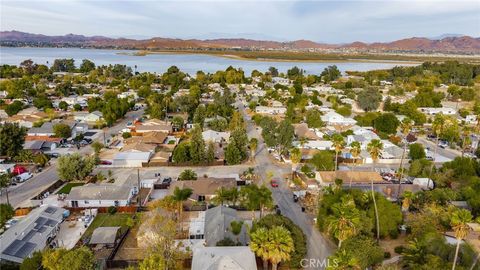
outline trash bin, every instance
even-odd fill
[[[302,212],[305,212],[305,207],[301,207]]]

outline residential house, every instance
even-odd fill
[[[332,125],[347,126],[354,125],[357,123],[354,119],[342,116],[334,111],[329,111],[322,115],[321,117],[322,121],[326,123],[328,125]]]
[[[471,115],[467,115],[464,120],[467,124],[476,124],[478,123],[477,119],[477,115],[473,115],[473,114]]]
[[[124,99],[137,100],[138,98],[138,94],[134,90],[130,90],[126,92],[124,92],[117,94],[117,98],[121,99],[124,98]]]
[[[43,112],[38,111],[36,112],[28,113],[24,113],[20,112],[17,114],[7,118],[6,122],[19,124],[19,126],[24,127],[29,129],[33,127],[35,123],[40,122],[48,118],[47,114]]]
[[[234,178],[200,178],[196,180],[174,181],[171,186],[169,190],[172,194],[176,187],[181,189],[188,188],[192,189],[193,192],[186,204],[191,204],[194,202],[209,202],[216,196],[215,192],[222,187],[227,188],[232,188],[237,186],[236,179]]]
[[[151,119],[145,122],[136,124],[134,129],[136,133],[158,132],[171,133],[173,131],[171,123],[156,119]]]
[[[255,256],[249,247],[235,246],[231,247],[198,247],[193,250],[192,266],[191,269],[196,270],[256,270],[257,268]]]
[[[279,115],[283,115],[286,113],[287,109],[286,107],[274,107],[262,106],[258,106],[255,108],[255,112],[259,114]]]
[[[89,208],[126,206],[130,205],[132,197],[137,193],[137,187],[126,185],[119,185],[108,183],[96,184],[90,183],[82,186],[73,187],[65,200],[67,206],[74,208]]]
[[[304,138],[310,140],[318,140],[322,138],[324,134],[317,129],[311,128],[310,129],[306,123],[302,123],[298,124],[293,124],[294,129],[294,133],[297,139]]]
[[[95,123],[103,120],[103,113],[99,111],[95,111],[91,112],[76,112],[74,115],[74,120],[76,121],[90,123]]]
[[[207,130],[202,132],[202,136],[205,142],[222,143],[226,142],[228,143],[230,135],[230,132],[219,132],[212,130]]]
[[[457,110],[453,108],[441,107],[437,108],[433,107],[419,107],[418,110],[423,113],[427,115],[433,116],[437,114],[441,113],[445,115],[453,115],[457,114]]]
[[[218,242],[224,239],[228,238],[234,241],[234,242],[238,242],[242,245],[246,245],[248,241],[247,233],[248,229],[246,228],[250,225],[244,224],[239,234],[235,236],[232,232],[231,227],[231,223],[234,221],[240,221],[244,222],[244,220],[240,219],[237,214],[237,210],[222,205],[212,208],[205,210],[205,223],[204,234],[206,246],[216,246]],[[251,220],[249,223],[251,224]]]
[[[6,261],[17,263],[22,263],[25,258],[30,257],[35,251],[41,251],[51,243],[55,237],[59,229],[59,225],[63,220],[66,214],[65,209],[53,206],[44,205],[31,211],[28,215],[3,233],[0,237],[0,259]]]
[[[23,149],[30,150],[35,153],[52,151],[56,149],[58,145],[58,143],[54,141],[38,140],[34,140],[30,141],[25,141],[25,143]]]
[[[142,167],[143,162],[144,163],[148,163],[150,159],[150,157],[154,154],[149,150],[151,149],[144,150],[146,149],[140,149],[131,151],[124,152],[120,152],[115,155],[113,159],[113,164],[111,164],[115,167],[124,167],[128,168],[135,167]]]
[[[276,77],[272,77],[272,83],[275,84],[288,85],[290,84],[290,80],[288,78]]]
[[[373,181],[376,184],[385,183],[380,174],[376,172],[370,171],[316,171],[315,178],[319,184],[319,185],[323,186],[327,186],[334,185],[336,179],[343,179],[343,185],[349,185],[350,181],[353,184],[369,184]]]

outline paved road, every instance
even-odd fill
[[[52,159],[51,165],[43,171],[24,183],[17,186],[9,187],[9,200],[11,205],[15,208],[23,205],[28,204],[28,200],[36,196],[58,180],[57,167],[56,161]],[[143,110],[139,110],[137,111],[132,111],[126,114],[124,118],[106,131],[106,139],[110,138],[112,134],[116,134],[125,127],[127,123],[143,115]],[[88,146],[78,149],[72,148],[67,150],[68,153],[92,154],[92,149],[89,144]],[[95,140],[99,141],[103,143],[103,131],[102,131],[95,135]],[[3,191],[0,197],[0,203],[6,203],[6,195]]]
[[[291,165],[278,163],[269,154],[259,130],[257,130],[250,118],[245,112],[245,108],[241,102],[237,102],[237,106],[242,113],[247,124],[247,132],[250,137],[258,138],[258,148],[255,157],[255,170],[261,179],[266,179],[267,172],[272,172],[275,178],[280,180],[278,188],[273,188],[266,183],[268,187],[272,190],[274,199],[282,214],[294,221],[304,232],[307,238],[307,245],[308,251],[306,259],[312,259],[320,262],[332,254],[335,248],[334,244],[325,238],[319,231],[314,224],[312,217],[308,217],[305,213],[301,211],[301,207],[297,203],[293,202],[293,194],[283,179],[285,174],[290,174],[292,170]],[[318,267],[310,267],[307,269],[323,269]]]
[[[443,149],[443,148],[438,147],[437,154],[441,156],[445,157],[452,160],[459,156],[461,156],[461,152],[460,151],[448,148]],[[420,139],[419,137],[417,142],[423,144],[424,146],[429,148],[432,153],[434,153],[435,149],[435,142],[433,142],[424,138],[421,137]]]

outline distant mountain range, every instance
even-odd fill
[[[157,50],[168,49],[178,50],[187,49],[199,49],[203,50],[216,49],[277,50],[313,50],[317,51],[328,50],[336,51],[395,52],[429,52],[452,53],[480,53],[480,38],[450,34],[443,35],[436,38],[428,38],[416,37],[398,40],[391,42],[378,42],[372,43],[356,42],[344,44],[332,44],[320,43],[307,40],[300,40],[285,42],[236,38],[208,39],[203,40],[199,39],[180,39],[156,37],[148,39],[112,38],[101,36],[87,36],[71,34],[60,36],[50,36],[14,31],[2,31],[0,34],[0,44],[3,46],[35,46],[48,47],[52,46],[63,47],[81,47],[104,48]]]

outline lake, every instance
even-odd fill
[[[245,71],[246,75],[250,75],[252,70],[267,71],[269,67],[274,66],[281,72],[285,72],[292,67],[297,66],[305,70],[307,74],[318,74],[322,72],[324,68],[330,65],[335,65],[342,71],[365,71],[377,69],[387,69],[398,65],[407,66],[415,65],[408,62],[391,61],[393,62],[385,61],[380,62],[372,61],[359,62],[357,61],[339,61],[311,62],[291,61],[287,62],[277,61],[258,61],[235,59],[209,55],[197,54],[177,54],[173,53],[151,54],[144,56],[136,56],[132,54],[136,51],[122,50],[86,49],[74,48],[20,48],[0,47],[0,64],[6,64],[17,65],[24,60],[30,59],[37,63],[51,65],[56,58],[74,58],[76,66],[80,65],[82,59],[88,59],[92,61],[97,65],[120,64],[128,65],[133,68],[137,64],[137,71],[143,72],[147,71],[161,73],[165,72],[170,66],[175,65],[183,71],[193,75],[199,70],[211,73],[221,70],[225,70],[229,66],[241,68]]]

